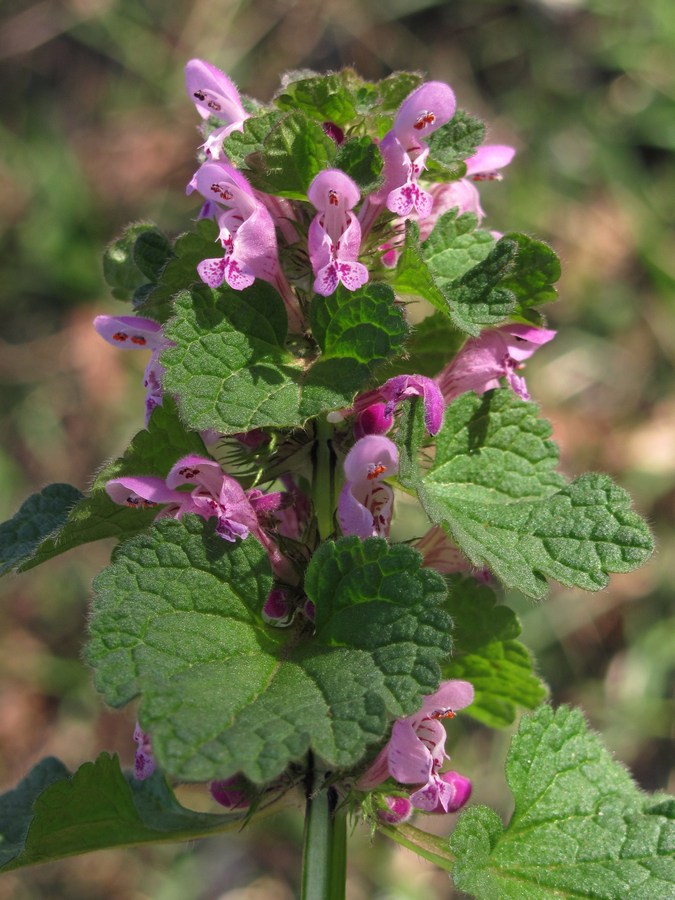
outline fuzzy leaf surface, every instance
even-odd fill
[[[266,553],[253,537],[233,545],[221,539],[210,524],[190,516],[180,521],[162,520],[149,532],[120,547],[113,564],[98,576],[87,659],[96,669],[96,685],[111,705],[120,706],[141,694],[139,722],[152,736],[154,752],[161,766],[171,775],[191,782],[225,777],[240,771],[259,784],[275,777],[310,749],[332,767],[353,766],[374,742],[384,737],[391,718],[411,713],[440,682],[440,660],[450,650],[449,619],[442,606],[446,590],[441,576],[420,566],[421,556],[406,546],[389,547],[384,540],[348,538],[322,545],[308,566],[305,588],[317,611],[315,635],[264,625],[260,612],[273,582]]]
[[[513,269],[502,282],[503,287],[509,290],[516,296],[518,309],[522,312],[536,306],[555,301],[558,297],[554,284],[559,280],[561,273],[560,261],[554,250],[546,244],[521,233],[508,233],[502,240],[515,242],[518,248]]]
[[[263,191],[287,198],[305,200],[308,187],[318,173],[332,165],[336,150],[334,142],[323,130],[320,124],[300,111],[295,111],[286,114],[274,124],[265,138],[261,149],[247,155],[243,172],[253,187]]]
[[[367,136],[348,138],[338,149],[333,165],[340,169],[352,178],[364,195],[377,189],[382,183],[383,158],[376,144]]]
[[[429,377],[435,377],[448,361],[461,347],[465,340],[465,335],[454,327],[448,317],[440,312],[434,312],[413,326],[404,348],[405,356],[399,356],[377,372],[377,380],[383,381],[398,374],[419,374]]]
[[[465,213],[458,216],[456,210],[451,210],[440,217],[429,236],[422,245],[422,255],[434,277],[441,287],[463,276],[473,267],[484,260],[496,244],[489,232],[477,229],[478,219],[473,213]]]
[[[198,430],[212,428],[227,435],[266,426],[292,427],[325,410],[347,406],[378,364],[401,350],[407,331],[401,311],[394,306],[392,290],[383,284],[368,284],[356,292],[338,291],[329,298],[314,298],[312,313],[322,354],[305,372],[285,348],[287,320],[282,299],[270,285],[258,282],[241,293],[224,288],[215,293],[203,287],[182,294],[176,301],[177,317],[167,325],[166,334],[177,345],[161,354],[166,370],[164,385],[169,392],[178,396],[182,414],[189,426]]]
[[[242,816],[205,814],[186,809],[179,804],[162,776],[158,773],[144,781],[137,781],[121,771],[117,757],[102,753],[95,762],[84,763],[72,776],[59,760],[49,758],[41,761],[16,788],[0,798],[0,871],[7,871],[96,850],[147,843],[190,840],[241,827]]]
[[[275,99],[276,104],[283,110],[300,110],[320,122],[329,121],[343,127],[355,118],[356,112],[353,99],[340,74],[327,74],[294,81],[287,85]]]
[[[468,680],[474,685],[475,698],[467,713],[488,726],[495,728],[509,726],[515,719],[518,707],[533,709],[545,699],[548,693],[547,688],[533,672],[533,660],[528,650],[517,638],[521,631],[520,624],[514,612],[508,606],[496,605],[496,595],[492,589],[469,576],[454,576],[451,580],[447,607],[453,619],[455,644],[453,656],[443,667],[443,678]]]
[[[43,541],[63,526],[72,508],[83,499],[82,493],[76,488],[67,484],[52,484],[27,498],[12,519],[0,524],[0,576],[18,568],[33,556]]]
[[[152,476],[165,477],[177,459],[188,454],[205,455],[205,448],[198,434],[185,431],[178,417],[175,405],[170,397],[165,397],[164,404],[153,411],[148,428],[135,436],[123,456],[107,464],[97,475],[89,493],[72,506],[67,517],[59,529],[51,532],[20,565],[20,572],[29,569],[82,544],[105,538],[125,539],[147,528],[156,516],[157,510],[125,507],[114,503],[105,491],[105,485],[110,479],[128,476]]]
[[[506,766],[507,779],[515,799],[515,812],[506,827],[495,813],[486,807],[473,807],[461,816],[449,844],[458,859],[452,874],[457,888],[481,900],[547,900],[551,897],[603,900],[654,900],[672,896],[675,891],[675,825],[666,804],[652,805],[651,798],[639,791],[624,768],[612,758],[596,734],[590,733],[580,711],[562,707],[555,711],[546,705],[523,719],[511,746]]]
[[[445,424],[437,440],[436,456],[417,492],[431,520],[442,526],[476,567],[488,566],[504,584],[534,597],[544,596],[547,578],[588,590],[598,590],[607,585],[609,573],[629,572],[643,563],[652,552],[653,544],[647,525],[630,507],[630,497],[606,475],[588,474],[569,484],[551,469],[557,461],[557,447],[549,440],[550,424],[539,417],[536,405],[522,401],[507,389],[484,393],[482,397],[467,393],[452,403],[446,412]]]
[[[473,155],[484,139],[486,128],[482,121],[458,108],[451,120],[430,135],[427,143],[430,149],[430,158],[449,170],[458,162],[462,162]]]

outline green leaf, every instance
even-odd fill
[[[316,414],[324,409],[328,391],[334,394],[334,404],[338,405],[364,385],[376,367],[401,350],[408,332],[407,326],[401,309],[395,305],[393,291],[387,285],[372,282],[355,291],[348,291],[342,285],[329,297],[315,296],[310,307],[311,324],[315,338],[321,350],[321,356],[310,369],[304,381],[302,408],[306,415]]]
[[[393,281],[393,285],[397,291],[425,299],[448,317],[450,313],[446,297],[434,277],[423,257],[419,242],[419,225],[408,218],[405,224],[405,239],[403,248],[400,253]]]
[[[397,112],[401,104],[409,94],[424,82],[424,76],[418,73],[406,72],[395,72],[376,83],[379,98],[378,105],[379,110],[383,112]]]
[[[332,122],[340,126],[350,123],[357,115],[352,97],[339,74],[328,74],[295,81],[287,85],[275,99],[276,104],[283,110],[301,110],[313,119]]]
[[[547,900],[552,897],[603,900],[669,898],[675,891],[675,829],[672,819],[649,807],[651,799],[640,792],[622,766],[614,761],[597,736],[588,731],[581,712],[563,707],[555,711],[546,705],[523,719],[507,759],[507,779],[515,799],[515,811],[507,827],[492,810],[480,806],[468,810],[461,816],[449,843],[457,858],[452,877],[458,889],[482,900]]]
[[[455,647],[452,659],[443,668],[443,678],[469,680],[474,686],[475,698],[467,713],[490,727],[498,728],[510,725],[515,719],[518,706],[533,709],[545,699],[548,693],[546,686],[534,675],[532,657],[524,645],[516,639],[522,630],[514,612],[508,607],[496,604],[496,597],[492,589],[470,576],[454,576],[450,581],[450,591],[447,607],[453,619]]]
[[[560,278],[561,272],[560,262],[555,252],[546,244],[521,233],[510,233],[501,239],[517,243],[517,251],[514,268],[502,282],[502,287],[507,288],[516,296],[520,312],[536,306],[551,302],[557,299],[557,292],[553,285]]]
[[[486,128],[483,122],[462,110],[458,109],[453,118],[430,135],[427,142],[430,150],[429,158],[450,171],[457,162],[462,162],[473,155],[484,140]]]
[[[136,311],[163,324],[173,313],[173,299],[177,293],[194,283],[201,283],[197,271],[197,266],[203,259],[211,257],[218,252],[215,243],[218,232],[218,227],[214,220],[202,219],[195,224],[195,230],[181,235],[177,238],[173,250],[173,254],[161,271],[156,284],[144,285],[134,293],[133,304]]]
[[[186,809],[178,803],[163,777],[157,774],[142,782],[123,775],[117,758],[104,753],[94,762],[85,763],[72,776],[58,759],[45,759],[35,767],[16,789],[0,797],[0,871],[6,871],[96,850],[147,843],[190,840],[241,827],[243,816],[205,814]]]
[[[307,569],[305,588],[317,611],[315,635],[264,625],[260,612],[273,582],[266,552],[253,537],[233,545],[216,535],[213,524],[187,516],[182,521],[160,520],[150,533],[131,540],[117,552],[114,563],[97,578],[87,659],[96,669],[96,684],[110,704],[120,706],[141,694],[139,721],[153,739],[153,750],[161,766],[172,776],[193,782],[226,777],[240,771],[259,784],[273,778],[310,749],[330,767],[353,767],[386,732],[390,719],[411,713],[440,682],[439,660],[450,651],[449,618],[441,608],[445,595],[443,578],[421,566],[421,556],[406,546],[389,547],[384,540],[350,538],[322,545]]]
[[[167,253],[170,252],[163,233],[153,223],[140,223],[128,227],[121,237],[108,246],[103,255],[103,272],[105,280],[111,287],[113,296],[121,300],[129,300],[138,287],[148,281],[147,271],[149,267],[149,248],[154,242],[156,259],[157,253],[161,253],[160,244],[164,246]],[[142,247],[136,257],[135,247],[140,238]]]
[[[271,110],[251,117],[245,120],[243,126],[243,131],[233,131],[224,141],[223,146],[224,152],[234,166],[244,170],[247,166],[246,160],[248,156],[262,151],[265,140],[274,126],[281,120],[282,114],[276,110]]]
[[[363,195],[373,192],[382,184],[383,159],[379,149],[369,136],[348,138],[338,149],[333,163],[334,167],[340,169],[352,178],[359,187]]]
[[[478,219],[473,213],[467,213],[457,216],[457,210],[451,210],[440,217],[429,236],[422,246],[422,256],[441,289],[448,283],[462,277],[488,255],[495,245],[495,240],[488,232],[477,229]]]
[[[173,255],[171,244],[165,234],[158,228],[147,228],[139,233],[133,245],[132,253],[134,263],[142,273],[149,281],[154,282],[158,280],[162,271],[169,260]]]
[[[176,302],[177,317],[167,325],[165,335],[177,345],[161,354],[166,370],[164,385],[169,393],[177,395],[183,417],[194,430],[211,428],[228,435],[258,427],[294,427],[322,411],[348,406],[375,367],[401,349],[407,330],[402,313],[395,305],[392,290],[383,284],[369,284],[354,292],[339,290],[329,298],[314,298],[312,314],[322,356],[305,371],[284,347],[288,321],[282,299],[270,285],[260,281],[240,293],[223,286],[217,293],[203,287],[182,294]]]
[[[488,566],[504,583],[536,598],[546,593],[546,577],[588,590],[598,590],[607,585],[609,573],[629,572],[643,563],[654,549],[649,531],[642,519],[630,509],[630,497],[606,475],[588,474],[565,486],[564,479],[551,470],[557,459],[557,447],[549,440],[550,424],[538,418],[536,405],[520,401],[509,389],[484,393],[482,398],[468,393],[456,399],[447,410],[445,424],[437,439],[436,456],[417,493],[432,521],[440,523],[476,567]]]
[[[498,243],[482,261],[466,272],[458,279],[443,286],[453,322],[461,329],[474,336],[479,335],[483,326],[495,326],[505,321],[515,309],[515,295],[502,284],[512,268],[518,245],[514,242],[502,239]]]
[[[476,220],[471,215],[455,220],[454,211],[444,215],[442,229],[430,245],[433,234],[420,248],[418,225],[406,220],[405,244],[399,257],[393,283],[396,289],[404,293],[420,296],[449,317],[455,327],[473,336],[479,335],[482,327],[502,323],[515,309],[515,295],[499,284],[512,269],[517,246],[514,241],[501,241],[490,250],[492,238],[485,239],[482,232],[469,233]],[[462,272],[461,276],[450,279],[442,273]],[[485,257],[477,264],[467,268],[481,254]],[[425,259],[428,251],[431,264]]]
[[[435,377],[461,347],[465,340],[465,334],[457,330],[447,316],[440,312],[436,312],[414,325],[404,348],[405,356],[399,356],[378,371],[375,380],[384,381],[398,374],[419,374],[429,377]]]
[[[286,198],[305,200],[308,187],[318,173],[332,165],[336,150],[335,144],[318,123],[300,111],[285,114],[271,129],[265,138],[261,149],[247,155],[243,172],[254,188]]]
[[[165,397],[164,404],[153,411],[148,428],[135,436],[124,455],[105,466],[94,480],[90,493],[74,505],[59,530],[52,530],[49,536],[36,545],[32,553],[24,558],[19,570],[23,572],[79,545],[104,538],[114,538],[122,540],[147,528],[156,517],[156,510],[125,507],[114,503],[105,491],[105,485],[110,479],[128,476],[152,476],[165,477],[178,459],[187,454],[205,454],[205,448],[198,434],[186,432],[178,417],[174,402],[170,397]]]
[[[5,574],[30,559],[44,540],[50,535],[62,527],[74,505],[84,497],[79,490],[67,484],[53,484],[27,498],[14,517],[0,525],[0,575]]]

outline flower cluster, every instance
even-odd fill
[[[248,128],[249,108],[227,75],[202,60],[191,60],[186,67],[187,92],[202,120],[201,162],[186,188],[203,199],[197,218],[215,222],[217,251],[197,262],[194,276],[215,292],[245,292],[259,279],[273,286],[284,300],[292,340],[303,347],[298,363],[317,351],[312,335],[311,297],[354,296],[375,280],[389,281],[400,257],[407,220],[417,223],[422,248],[446,212],[470,213],[479,224],[484,219],[477,183],[496,179],[515,154],[512,147],[490,144],[473,148],[453,175],[435,176],[439,166],[432,166],[432,135],[452,122],[457,106],[452,88],[438,81],[421,84],[404,98],[382,137],[373,136],[373,151],[382,166],[380,181],[367,189],[357,183],[357,175],[330,165],[313,174],[299,200],[297,191],[270,193],[228,158],[228,139]],[[232,437],[241,452],[264,461],[247,487],[213,458],[192,454],[176,460],[164,477],[136,475],[111,479],[105,488],[112,502],[136,509],[157,508],[157,518],[195,516],[214,521],[216,535],[231,543],[253,538],[265,549],[276,581],[260,613],[265,625],[313,628],[316,609],[302,593],[303,569],[317,544],[314,509],[322,498],[311,492],[306,453],[274,457],[287,436],[273,430],[255,429]],[[338,458],[336,503],[331,511],[336,535],[390,540],[399,465],[396,431],[405,404],[419,403],[428,442],[441,432],[447,407],[468,390],[480,394],[506,383],[520,398],[529,398],[521,370],[525,361],[556,333],[520,319],[471,336],[441,371],[425,375],[410,371],[364,387],[347,408],[327,410]],[[470,798],[471,781],[456,772],[441,770],[447,758],[445,722],[473,701],[473,687],[466,681],[445,681],[414,714],[394,722],[390,739],[354,785],[381,798],[380,818],[389,823],[404,822],[413,812],[446,813],[457,810]],[[159,322],[138,316],[99,316],[94,323],[99,335],[117,347],[152,351],[145,374],[146,422],[163,399],[161,353],[172,348]],[[423,564],[445,574],[464,571],[487,583],[489,570],[477,571],[438,525],[416,540]],[[212,797],[231,810],[248,808],[253,788],[241,775],[211,783]],[[136,777],[147,778],[155,766],[149,738],[137,725]],[[339,147],[352,137],[334,122],[322,122],[323,132]],[[219,444],[219,434],[203,434],[208,447]]]

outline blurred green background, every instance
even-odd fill
[[[193,170],[198,118],[183,89],[183,65],[190,56],[204,57],[229,73],[245,93],[268,100],[286,68],[355,66],[365,78],[378,79],[397,69],[416,69],[453,85],[460,105],[489,122],[488,141],[513,143],[519,151],[503,182],[481,187],[487,227],[525,231],[552,242],[564,264],[559,303],[550,308],[550,322],[562,332],[529,366],[529,388],[553,422],[566,473],[604,469],[629,488],[657,534],[659,551],[645,570],[619,578],[600,596],[556,589],[542,605],[512,598],[555,702],[581,703],[594,726],[647,790],[673,788],[673,687],[675,670],[674,533],[675,494],[674,281],[675,14],[670,0],[549,0],[434,2],[419,0],[239,0],[200,0],[171,7],[162,0],[82,0],[5,3],[0,6],[0,312],[3,324],[0,333],[0,515],[10,517],[27,493],[55,480],[84,487],[102,461],[117,453],[142,424],[140,375],[144,361],[108,348],[90,327],[96,313],[125,311],[106,291],[101,275],[100,252],[128,221],[150,218],[172,234],[185,229],[196,207],[183,194]],[[0,785],[9,786],[43,755],[56,754],[73,768],[105,747],[132,761],[131,714],[105,712],[79,659],[91,578],[106,563],[109,546],[91,545],[5,583],[0,623]],[[200,844],[102,853],[0,878],[0,898],[203,900],[287,900],[298,890],[300,815],[289,814],[250,834]],[[349,898],[451,898],[448,879],[409,854],[357,830],[350,848]],[[453,766],[475,778],[474,799],[509,813],[502,765],[510,735],[489,733],[460,719],[451,724]],[[453,817],[424,822],[426,827],[448,832]]]

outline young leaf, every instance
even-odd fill
[[[536,306],[551,302],[557,299],[557,292],[553,285],[560,277],[561,271],[559,259],[554,251],[546,244],[521,233],[510,233],[501,239],[516,243],[518,248],[513,269],[502,282],[502,287],[507,288],[516,296],[519,311],[522,312]]]
[[[450,314],[446,298],[423,257],[419,242],[419,225],[408,218],[405,224],[405,242],[399,256],[393,280],[393,286],[402,293],[422,297],[447,316]]]
[[[443,290],[447,300],[452,320],[461,329],[472,335],[477,336],[484,326],[495,326],[505,321],[515,309],[515,295],[503,285],[504,279],[510,273],[517,250],[517,246],[515,242],[502,239],[483,260],[457,279],[443,286]]]
[[[117,757],[102,753],[95,762],[84,763],[72,776],[58,759],[43,759],[15,789],[0,798],[0,872],[101,849],[167,841],[186,841],[241,827],[243,815],[216,815],[199,813],[184,808],[178,803],[163,777],[158,773],[142,782],[122,774]]]
[[[422,256],[441,288],[464,275],[477,264],[483,261],[495,245],[495,240],[490,233],[477,228],[477,217],[471,213],[457,214],[458,210],[451,210],[440,217],[422,247]]]
[[[486,130],[485,125],[482,121],[458,108],[450,122],[439,128],[428,137],[428,144],[430,151],[430,158],[449,170],[458,162],[462,162],[472,156],[483,142]]]
[[[243,126],[243,131],[234,130],[224,141],[223,148],[225,155],[236,168],[247,169],[247,158],[251,155],[262,152],[264,141],[272,129],[282,118],[282,114],[276,110],[271,110],[245,119]]]
[[[173,313],[173,299],[177,293],[193,283],[201,283],[197,271],[197,265],[204,259],[214,255],[214,245],[218,232],[217,224],[213,220],[203,219],[196,223],[194,231],[180,235],[176,240],[173,250],[173,254],[159,273],[157,283],[144,285],[134,293],[133,304],[136,311],[142,315],[147,316],[163,324]]]
[[[496,596],[490,587],[481,584],[472,576],[454,576],[451,580],[447,607],[453,619],[455,645],[452,658],[443,666],[443,678],[468,680],[473,684],[475,692],[474,702],[465,712],[490,727],[498,728],[510,725],[515,719],[518,706],[533,709],[545,699],[548,692],[544,684],[534,675],[532,658],[526,647],[516,639],[522,630],[514,612],[508,607],[496,604]]]
[[[276,104],[283,110],[300,110],[319,122],[330,121],[341,127],[348,124],[356,117],[356,111],[352,97],[339,74],[317,75],[318,76],[291,82],[275,99]]]
[[[367,136],[349,138],[338,148],[333,165],[351,177],[359,187],[363,195],[376,190],[382,183],[383,158],[376,144]]]
[[[470,808],[461,816],[449,843],[458,860],[452,872],[456,888],[482,900],[547,900],[551,897],[608,900],[672,897],[675,892],[675,826],[664,805],[652,807],[651,798],[641,793],[621,765],[614,761],[597,736],[588,731],[581,712],[563,707],[555,711],[546,706],[523,718],[507,759],[507,778],[515,800],[515,811],[507,826],[487,807]]]
[[[43,540],[35,545],[30,554],[24,557],[18,571],[30,569],[79,545],[104,538],[112,537],[122,540],[148,527],[156,516],[156,510],[123,507],[113,502],[105,491],[105,485],[111,479],[126,476],[146,475],[165,477],[174,463],[185,454],[205,454],[205,448],[198,434],[186,432],[179,419],[173,401],[167,396],[163,404],[153,411],[148,428],[135,436],[124,455],[105,466],[94,480],[90,493],[74,505],[58,530],[54,530]]]
[[[171,252],[164,234],[153,223],[140,223],[128,227],[121,237],[108,246],[103,255],[103,272],[106,282],[111,286],[113,296],[121,300],[129,300],[136,289],[149,280],[150,258],[158,263],[158,255],[166,258]],[[140,238],[141,244],[137,257],[135,247]]]
[[[44,540],[63,526],[71,510],[83,497],[80,491],[68,484],[52,484],[27,498],[13,518],[0,525],[0,575],[5,574],[30,559]]]
[[[550,423],[538,418],[536,405],[523,402],[507,389],[484,393],[482,397],[465,393],[447,409],[444,427],[439,435],[435,459],[417,492],[431,520],[441,524],[476,567],[488,566],[505,584],[536,598],[546,593],[546,577],[588,590],[598,590],[607,585],[609,573],[629,572],[644,562],[654,549],[649,531],[642,519],[630,509],[630,497],[606,475],[588,474],[569,484],[551,470],[557,459],[557,449],[549,439]]]
[[[336,152],[335,144],[318,123],[298,110],[285,115],[274,125],[265,138],[262,149],[249,154],[246,158],[243,173],[256,189],[287,198],[305,200],[308,187],[316,175],[322,170],[331,166]]]
[[[441,658],[450,650],[449,619],[441,607],[445,594],[442,577],[420,566],[421,556],[406,546],[389,547],[384,540],[348,538],[322,545],[308,567],[305,588],[317,611],[315,636],[265,626],[260,613],[273,581],[265,551],[253,537],[234,545],[219,538],[211,524],[190,516],[180,521],[162,520],[149,532],[120,547],[114,562],[97,579],[87,659],[96,669],[96,683],[108,702],[119,707],[141,694],[140,723],[152,737],[154,754],[167,773],[190,782],[226,777],[240,771],[257,783],[271,780],[310,749],[332,768],[353,766],[372,744],[384,737],[391,717],[410,714],[439,683]]]

